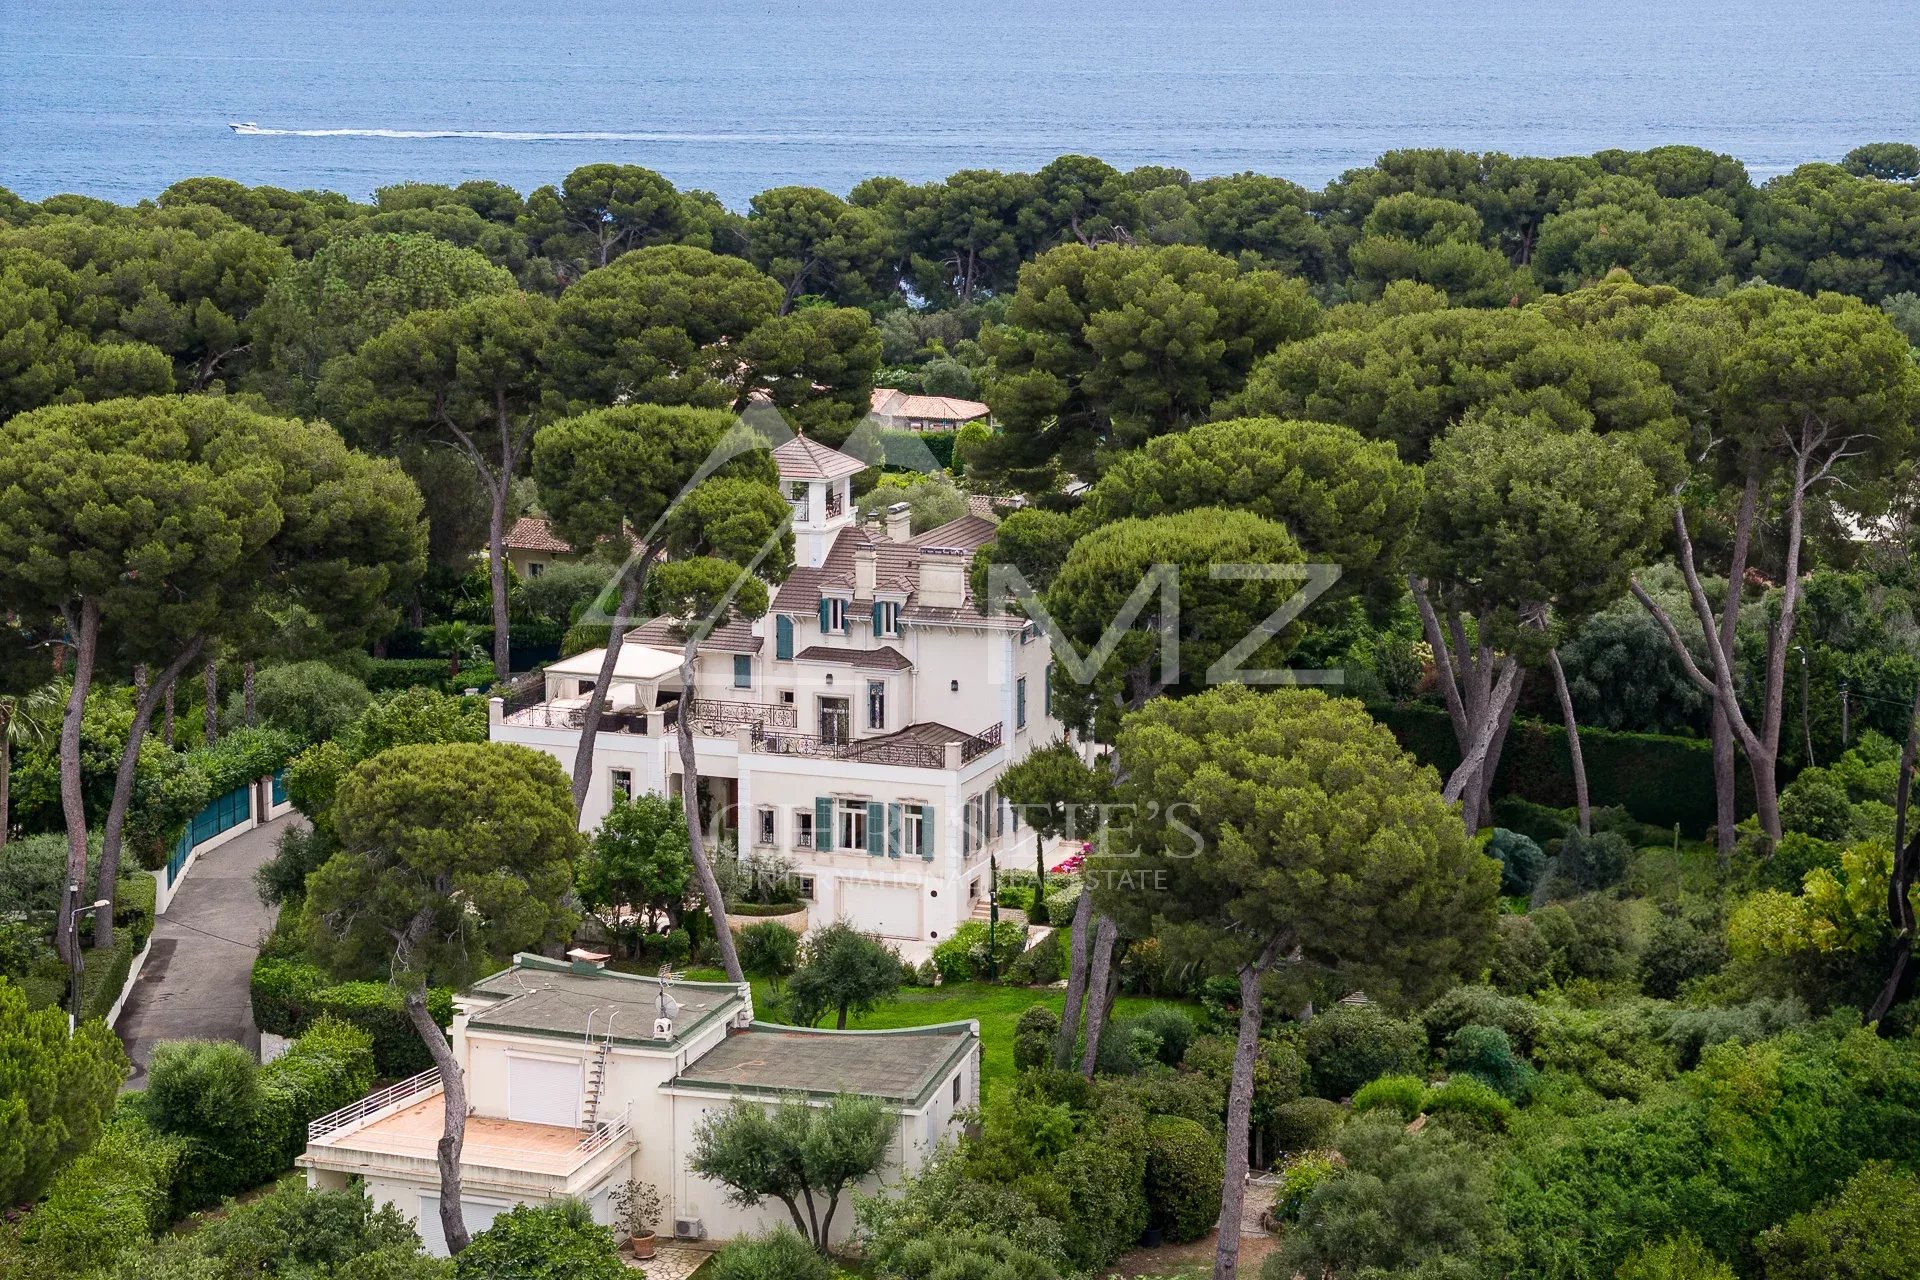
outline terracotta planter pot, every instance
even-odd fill
[[[633,1256],[640,1261],[654,1258],[656,1237],[655,1233],[649,1233],[643,1236],[634,1236],[630,1238],[630,1244]]]

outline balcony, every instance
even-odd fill
[[[758,754],[797,756],[908,768],[940,770],[963,766],[1001,745],[1003,728],[998,722],[979,734],[961,735],[937,725],[916,726],[885,736],[838,741],[808,734],[770,730],[754,732],[750,748]]]
[[[363,1175],[383,1171],[437,1177],[437,1152],[445,1121],[440,1076],[435,1069],[378,1092],[309,1124],[307,1149],[302,1164]],[[584,1129],[470,1115],[466,1123],[461,1160],[464,1176],[493,1185],[540,1186],[565,1192],[593,1180],[582,1173],[598,1175],[609,1162],[608,1152],[626,1152],[636,1141],[629,1107],[609,1120]]]
[[[504,712],[502,723],[512,726],[580,731],[585,724],[585,698],[568,698],[539,703]],[[613,708],[603,710],[597,732],[653,737],[657,733],[671,733],[678,725],[678,704],[669,703],[658,711],[650,712]]]
[[[795,705],[714,699],[694,699],[689,704],[690,723],[696,731],[708,736],[728,736],[741,727],[778,730],[795,729],[798,725],[798,709]]]

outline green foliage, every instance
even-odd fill
[[[114,1280],[244,1280],[260,1276],[303,1280],[311,1276],[335,1276],[357,1280],[443,1280],[452,1274],[452,1263],[425,1257],[412,1225],[391,1205],[376,1206],[360,1187],[329,1191],[311,1190],[298,1180],[282,1180],[264,1195],[200,1220],[192,1232],[168,1235],[151,1244],[129,1245],[120,1252]]]
[[[1462,1121],[1471,1129],[1483,1132],[1505,1130],[1510,1120],[1514,1104],[1502,1093],[1476,1076],[1463,1074],[1454,1076],[1428,1090],[1421,1103],[1422,1109],[1437,1118]]]
[[[259,1102],[258,1064],[242,1046],[228,1041],[187,1040],[163,1042],[153,1051],[144,1103],[148,1116],[158,1129],[217,1147],[227,1147],[245,1127]]]
[[[1712,909],[1677,906],[1664,909],[1648,928],[1639,958],[1642,988],[1649,995],[1662,998],[1675,998],[1688,983],[1715,973],[1728,961],[1728,950],[1724,923]]]
[[[749,974],[769,978],[775,982],[792,973],[797,965],[800,946],[800,936],[786,925],[769,921],[747,926],[738,934],[739,956],[743,970]]]
[[[1500,1028],[1515,1048],[1523,1052],[1528,1050],[1541,1021],[1541,1014],[1533,1003],[1504,994],[1484,986],[1463,985],[1450,990],[1421,1012],[1420,1018],[1426,1029],[1429,1044],[1445,1045],[1458,1030],[1469,1025]]]
[[[1059,1280],[1060,1273],[1048,1259],[1001,1236],[963,1229],[943,1230],[928,1236],[908,1241],[886,1254],[882,1274],[892,1280]],[[794,1275],[806,1280],[813,1274],[802,1268],[791,1272],[767,1273],[769,1280]]]
[[[443,658],[387,658],[368,660],[363,669],[366,687],[376,695],[409,690],[430,690],[455,696],[468,688],[488,689],[496,676],[492,663],[482,660],[463,662],[457,674],[450,674],[448,661]]]
[[[187,754],[188,760],[206,776],[210,795],[218,796],[276,772],[300,751],[303,741],[289,731],[264,726],[255,728],[243,727],[223,734],[214,745],[199,748]]]
[[[967,498],[944,473],[906,475],[891,473],[882,476],[876,486],[856,501],[856,512],[863,523],[883,518],[887,509],[898,503],[905,502],[909,509],[910,531],[917,535],[968,514]]]
[[[814,1025],[830,1012],[836,1014],[836,1027],[844,1030],[849,1016],[865,1013],[898,991],[901,963],[898,952],[872,935],[862,933],[843,920],[811,932],[802,943],[800,962],[788,984],[788,998],[793,1014],[802,1025]]]
[[[335,983],[325,970],[304,961],[263,956],[253,966],[250,990],[254,1021],[261,1030],[288,1037],[300,1036],[317,1018],[326,1017],[354,1025],[370,1036],[376,1069],[383,1078],[406,1078],[432,1066],[431,1058],[404,1010],[401,992],[387,983],[368,982]],[[443,1029],[451,1023],[453,993],[444,987],[430,989],[425,996],[429,1013]]]
[[[455,1259],[454,1274],[459,1280],[492,1280],[508,1276],[529,1280],[621,1280],[627,1272],[618,1255],[612,1231],[594,1222],[587,1204],[572,1198],[542,1205],[521,1204],[500,1215]]]
[[[643,924],[651,926],[663,913],[671,916],[683,903],[694,871],[680,801],[648,792],[630,799],[619,795],[592,837],[589,850],[576,869],[575,884],[581,903],[613,931],[629,934]],[[632,925],[621,926],[622,913],[637,918]]]
[[[1013,1051],[1015,1068],[1022,1071],[1044,1069],[1050,1066],[1053,1042],[1060,1025],[1059,1015],[1047,1005],[1035,1004],[1022,1013],[1016,1024]]]
[[[1381,1075],[1416,1073],[1424,1064],[1427,1048],[1426,1035],[1419,1023],[1393,1018],[1374,1004],[1338,1005],[1314,1017],[1305,1028],[1304,1049],[1314,1093],[1324,1098],[1342,1098],[1351,1095],[1362,1085]]]
[[[318,830],[332,837],[332,803],[341,780],[356,765],[394,746],[449,742],[484,742],[487,737],[486,708],[479,700],[452,696],[426,688],[410,688],[378,698],[334,740],[312,746],[289,762],[288,793],[295,806]]]
[[[1302,1097],[1277,1106],[1269,1129],[1278,1150],[1289,1152],[1318,1150],[1327,1146],[1344,1121],[1345,1112],[1338,1102],[1319,1097]]]
[[[944,982],[986,981],[991,972],[1005,979],[1014,963],[1024,951],[1026,930],[1023,926],[1007,921],[999,922],[990,952],[988,922],[967,920],[933,948],[932,959]]]
[[[1784,830],[1827,841],[1843,840],[1851,828],[1852,808],[1847,788],[1843,781],[1828,770],[1813,767],[1805,769],[1781,791],[1779,798],[1780,818]]]
[[[1434,1127],[1409,1135],[1398,1118],[1356,1120],[1343,1131],[1339,1147],[1345,1166],[1343,1173],[1319,1183],[1307,1198],[1297,1223],[1262,1270],[1266,1280],[1298,1274],[1345,1278],[1369,1274],[1370,1268],[1404,1273],[1478,1259],[1499,1234],[1493,1175],[1487,1158],[1470,1145]]]
[[[127,1073],[127,1058],[110,1029],[98,1021],[83,1022],[73,1039],[68,1039],[65,1015],[54,1009],[28,1010],[26,998],[16,986],[0,977],[0,1063],[7,1064],[0,1071],[0,1204],[15,1205],[33,1201],[60,1169],[95,1142],[113,1108],[119,1086]]]
[[[1507,1033],[1499,1027],[1470,1024],[1455,1031],[1447,1041],[1446,1064],[1450,1071],[1467,1074],[1481,1081],[1510,1101],[1523,1101],[1531,1090],[1534,1073],[1532,1067],[1516,1053]]]
[[[1525,896],[1530,894],[1545,868],[1546,856],[1537,843],[1525,835],[1503,828],[1495,828],[1488,842],[1487,853],[1499,861],[1502,869],[1500,893],[1504,896]]]
[[[706,1115],[696,1126],[687,1168],[726,1185],[728,1202],[750,1208],[774,1199],[785,1206],[797,1225],[809,1231],[817,1248],[827,1249],[833,1218],[844,1190],[880,1168],[893,1135],[894,1120],[876,1099],[843,1093],[818,1108],[798,1099],[769,1106],[744,1098]]]
[[[1735,1280],[1735,1271],[1711,1253],[1688,1231],[1659,1243],[1637,1250],[1623,1262],[1615,1274],[1615,1280]]]
[[[187,1145],[182,1140],[155,1133],[136,1117],[122,1112],[103,1130],[99,1142],[56,1177],[43,1202],[19,1226],[25,1280],[64,1280],[105,1266],[124,1248],[164,1228],[172,1218],[171,1186]]]
[[[706,1268],[711,1280],[833,1280],[835,1268],[812,1243],[789,1227],[779,1226],[756,1235],[737,1238],[720,1250]]]
[[[559,562],[547,565],[538,576],[516,580],[512,589],[515,608],[520,612],[545,621],[566,625],[576,621],[589,604],[601,594],[612,572],[605,565]]]
[[[1297,1223],[1314,1191],[1322,1184],[1338,1175],[1339,1166],[1331,1156],[1315,1153],[1308,1153],[1289,1158],[1281,1168],[1272,1211],[1281,1222]]]
[[[1152,1118],[1147,1124],[1148,1147],[1144,1186],[1152,1222],[1161,1228],[1167,1240],[1177,1243],[1201,1239],[1212,1229],[1219,1215],[1223,1172],[1223,1158],[1216,1138],[1201,1124],[1180,1117],[1164,1115]]]
[[[1351,1107],[1356,1115],[1382,1108],[1390,1109],[1406,1120],[1412,1120],[1419,1114],[1428,1086],[1422,1078],[1409,1075],[1379,1076],[1360,1087],[1352,1096]]]
[[[1064,975],[1069,956],[1061,940],[1062,929],[1054,929],[1019,955],[1006,972],[1006,980],[1010,985],[1031,986],[1049,986],[1059,981]],[[1071,911],[1062,920],[1071,918]]]
[[[1884,1162],[1872,1162],[1849,1179],[1834,1196],[1762,1234],[1757,1243],[1762,1275],[1768,1280],[1821,1280],[1843,1275],[1858,1280],[1897,1280],[1911,1274],[1914,1261],[1920,1254],[1920,1178]]]
[[[306,743],[324,741],[338,735],[364,711],[372,700],[367,687],[351,674],[318,660],[266,667],[255,675],[255,703],[259,715],[267,725],[282,729]],[[233,708],[228,708],[228,716],[233,719]]]

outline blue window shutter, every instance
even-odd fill
[[[1016,729],[1023,729],[1026,725],[1026,679],[1023,675],[1016,681],[1016,706],[1015,711]]]
[[[933,807],[922,805],[921,810],[920,841],[919,853],[923,860],[933,861],[935,848],[936,811]]]
[[[877,600],[872,606],[871,613],[873,634],[877,637],[883,633],[882,606]]]
[[[734,674],[733,682],[735,688],[751,688],[751,659],[749,655],[739,654],[733,658]]]
[[[867,851],[872,856],[879,857],[885,855],[884,836],[884,825],[886,820],[885,805],[877,801],[870,801],[867,806]]]
[[[886,845],[888,858],[898,859],[901,855],[902,829],[902,805],[890,802],[886,807]]]
[[[831,622],[830,603],[829,598],[822,596],[819,603],[819,625],[823,634],[829,632]]]
[[[833,819],[833,809],[834,803],[831,797],[817,797],[815,804],[815,848],[821,851],[831,851],[834,846]]]
[[[794,627],[793,620],[790,616],[782,614],[776,617],[776,657],[780,660],[791,660],[794,655]]]

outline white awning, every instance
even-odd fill
[[[622,645],[616,664],[614,678],[621,680],[651,681],[668,674],[677,673],[680,661],[680,654],[630,642]],[[596,648],[549,664],[545,669],[546,674],[591,680],[598,679],[605,654],[604,648]]]

